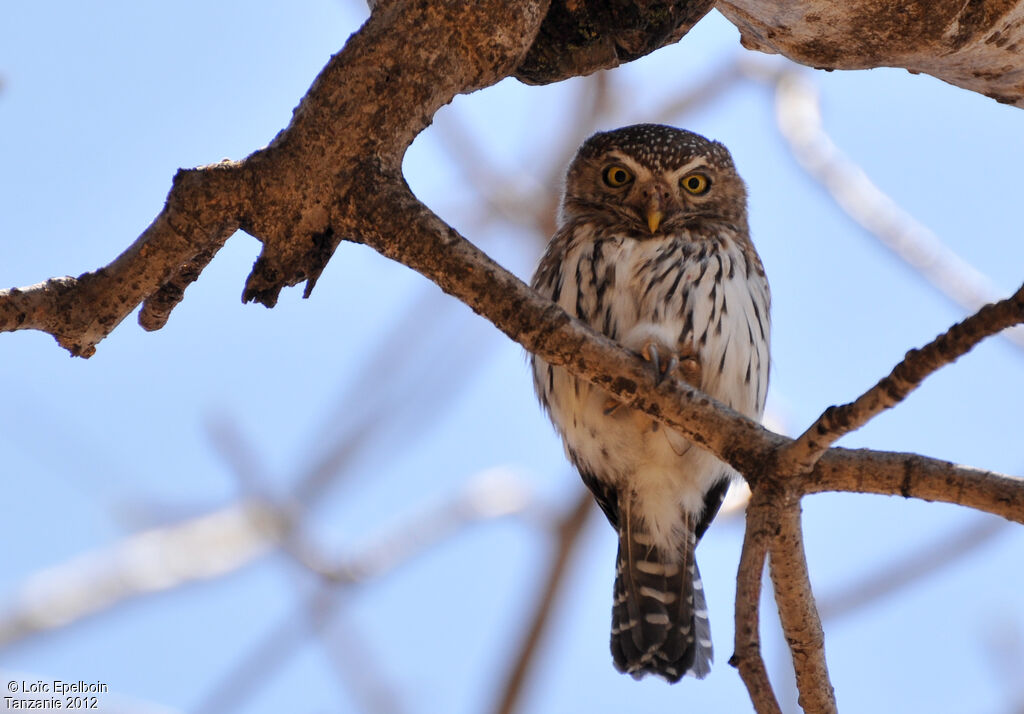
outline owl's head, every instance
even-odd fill
[[[641,124],[593,135],[579,149],[568,170],[562,205],[562,222],[584,219],[612,226],[638,238],[676,232],[684,228],[717,223],[729,223],[742,233],[747,233],[746,191],[726,147],[694,133],[665,125]]]

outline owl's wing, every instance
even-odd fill
[[[571,226],[563,226],[555,234],[550,241],[531,280],[531,287],[555,302],[559,301],[562,283],[562,271],[564,267],[564,259],[568,244],[573,232]]]
[[[600,480],[591,473],[582,469],[578,469],[585,486],[592,492],[596,501],[613,527],[618,529],[620,519],[618,490],[612,484]]]
[[[711,487],[705,495],[704,502],[704,508],[699,520],[695,528],[696,539],[699,541],[708,528],[720,509],[726,495],[731,482],[730,478],[724,476]]]

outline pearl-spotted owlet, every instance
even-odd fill
[[[581,146],[568,169],[558,226],[532,281],[532,286],[568,312],[649,361],[658,381],[671,372],[746,416],[761,419],[769,374],[770,292],[764,269],[749,237],[745,187],[726,148],[691,132],[660,125],[638,125],[594,135]],[[606,392],[535,356],[532,363],[536,391],[565,444],[566,452],[619,536],[612,619],[611,648],[616,668],[637,678],[652,672],[674,683],[688,672],[701,679],[710,671],[712,648],[706,601],[694,549],[719,509],[735,470],[647,415],[620,404]]]

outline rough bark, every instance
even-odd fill
[[[804,550],[799,498],[781,494],[769,507],[777,530],[770,549],[770,569],[780,620],[791,653],[798,686],[800,707],[808,714],[836,714],[837,706],[825,659],[824,636],[811,587]]]
[[[645,55],[665,45],[675,43],[712,8],[713,0],[557,0],[552,3],[533,45],[515,73],[516,78],[528,84],[543,84],[614,67]]]
[[[960,87],[975,91],[1007,104],[1024,108],[1024,3],[1019,0],[880,0],[789,2],[778,0],[720,0],[716,6],[740,31],[742,44],[747,48],[782,55],[801,64],[824,69],[862,69],[878,67],[903,67],[914,73],[926,73]]]

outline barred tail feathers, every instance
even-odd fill
[[[711,670],[712,650],[706,602],[694,555],[696,539],[689,517],[685,525],[689,536],[677,553],[664,553],[655,546],[641,519],[631,516],[629,504],[624,504],[619,525],[620,538],[613,606],[611,646],[616,668],[638,679],[647,674],[656,674],[671,682],[677,682],[688,672],[701,679]]]

